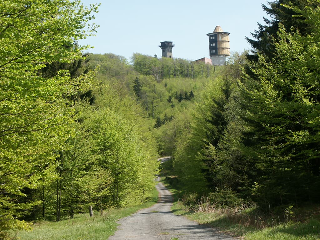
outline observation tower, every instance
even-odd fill
[[[212,65],[224,65],[226,61],[227,56],[230,56],[230,47],[229,32],[224,32],[220,26],[216,26],[214,31],[212,32],[214,33],[208,33],[207,36],[209,36],[209,50],[210,56],[212,63]]]
[[[165,41],[160,43],[162,44],[159,46],[162,50],[162,57],[172,58],[172,49],[174,46],[173,42],[171,41]]]

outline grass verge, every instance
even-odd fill
[[[89,217],[89,214],[78,214],[72,219],[65,220],[58,222],[50,222],[46,221],[36,222],[30,231],[18,231],[13,234],[13,239],[26,240],[100,240],[104,240],[113,235],[117,229],[117,221],[122,218],[130,215],[141,209],[150,207],[156,203],[158,199],[158,193],[156,189],[154,189],[152,198],[145,203],[137,206],[119,209],[111,209],[103,212],[103,216],[99,213],[92,217]]]
[[[225,233],[240,239],[257,240],[320,240],[320,205],[309,205],[302,207],[296,208],[292,206],[282,210],[275,210],[274,212],[266,214],[260,211],[255,207],[239,209],[240,208],[215,208],[204,203],[198,205],[191,208],[180,199],[184,199],[178,185],[170,184],[170,178],[163,178],[166,185],[174,195],[175,202],[172,208],[173,213],[177,215],[182,215],[201,224],[205,224],[217,229],[224,233]]]
[[[266,222],[264,227],[261,223],[268,221],[272,221],[271,217],[261,216],[254,213],[254,209],[250,209],[245,212],[239,213],[235,213],[230,210],[226,211],[217,209],[216,211],[209,212],[195,211],[191,211],[180,201],[178,201],[173,204],[172,211],[177,215],[182,215],[201,224],[205,224],[218,229],[223,232],[230,235],[241,239],[256,240],[320,240],[320,217],[315,215],[312,218],[301,221],[291,221],[280,223],[268,224]]]

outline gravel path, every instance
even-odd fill
[[[200,225],[181,216],[177,216],[172,213],[171,208],[173,200],[171,193],[164,187],[162,183],[160,183],[156,186],[160,196],[158,203],[148,209],[144,209],[128,217],[122,219],[118,222],[120,225],[117,232],[108,239],[112,240],[139,239],[143,240],[160,239],[166,240],[179,239],[179,240],[192,239],[232,240],[233,238],[222,234],[215,230],[206,226]]]

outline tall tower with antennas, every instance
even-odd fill
[[[162,44],[159,46],[162,50],[162,57],[172,58],[172,49],[174,46],[173,42],[171,41],[165,41],[160,43]]]
[[[215,31],[214,29],[213,33],[208,33],[207,36],[209,36],[209,51],[211,60],[213,65],[224,65],[226,61],[227,56],[230,56],[230,47],[229,32],[224,32],[220,26],[216,26]]]

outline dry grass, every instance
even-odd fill
[[[197,205],[194,205],[190,208],[184,205],[182,201],[180,201],[174,204],[173,210],[176,214],[185,216],[202,224],[206,224],[219,229],[224,232],[237,237],[248,239],[320,239],[320,205],[309,205],[304,207],[296,208],[290,206],[276,209],[272,212],[265,213],[261,211],[254,205],[249,206],[247,205],[238,206],[233,208],[227,207],[221,208],[204,201],[199,201]]]

